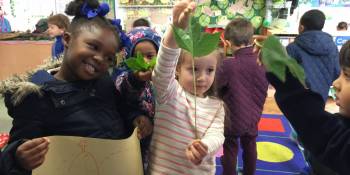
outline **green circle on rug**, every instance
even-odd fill
[[[257,148],[258,158],[259,160],[274,163],[278,163],[285,162],[290,160],[294,157],[294,153],[287,147],[283,145],[277,143],[271,142],[257,142]]]

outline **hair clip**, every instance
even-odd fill
[[[100,7],[95,8],[91,8],[87,3],[88,2],[84,2],[84,4],[82,6],[81,10],[81,14],[85,15],[88,19],[90,19],[96,17],[97,15],[101,16],[105,16],[109,11],[110,9],[108,4],[106,3],[102,3],[98,6]]]

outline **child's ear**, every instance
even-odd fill
[[[70,42],[72,37],[71,38],[71,33],[67,32],[64,32],[63,37],[63,43],[65,48],[68,48],[69,42]]]
[[[224,45],[228,47],[229,48],[231,48],[232,45],[230,41],[228,40],[224,40]]]
[[[300,24],[298,27],[298,30],[299,34],[303,32],[304,32],[305,28],[304,26]]]
[[[175,73],[175,79],[178,79],[179,73],[179,68],[176,68]]]

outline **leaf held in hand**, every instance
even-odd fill
[[[192,57],[200,57],[205,56],[209,54],[216,49],[219,43],[220,39],[220,34],[222,33],[217,33],[211,34],[203,32],[204,30],[199,23],[198,19],[193,17],[192,17],[187,31],[183,30],[174,26],[173,27],[173,32],[176,42],[180,48],[181,48],[189,52],[194,56]]]
[[[280,42],[279,39],[274,36],[270,36],[263,42],[262,53],[262,61],[268,71],[272,73],[276,76],[282,81],[285,82],[286,78],[286,68],[288,68],[293,76],[297,78],[304,86],[306,86],[305,81],[305,76],[303,68],[299,65],[295,59],[291,58],[290,57],[287,53],[285,49]]]
[[[125,62],[128,67],[135,72],[138,71],[145,71],[153,69],[156,63],[156,57],[153,57],[150,62],[146,62],[143,57],[141,53],[140,54],[138,51],[136,59],[135,57],[132,57],[126,60]]]

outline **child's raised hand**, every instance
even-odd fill
[[[192,162],[192,163],[196,165],[200,165],[203,159],[208,153],[208,147],[204,143],[199,140],[195,140],[187,147],[186,152],[186,156],[188,160]]]
[[[185,29],[187,26],[189,22],[191,12],[194,11],[196,4],[190,0],[183,0],[177,3],[176,3],[173,9],[173,25],[180,28]]]
[[[25,169],[30,171],[38,167],[44,162],[46,153],[48,152],[49,146],[49,139],[45,137],[41,137],[43,138],[36,138],[25,142],[18,147],[16,153],[16,158],[19,164]]]
[[[153,131],[153,125],[148,117],[141,115],[134,119],[133,123],[135,127],[138,127],[137,135],[139,139],[141,139],[145,138],[145,137],[150,135]]]
[[[173,22],[172,22],[174,27],[178,27],[184,29],[186,29],[189,23],[191,12],[194,11],[195,7],[195,3],[190,0],[180,0],[182,1],[176,3],[173,9]],[[173,35],[172,27],[169,27],[165,34],[163,38],[163,42],[164,46],[171,48],[178,48],[178,47],[174,38]]]

